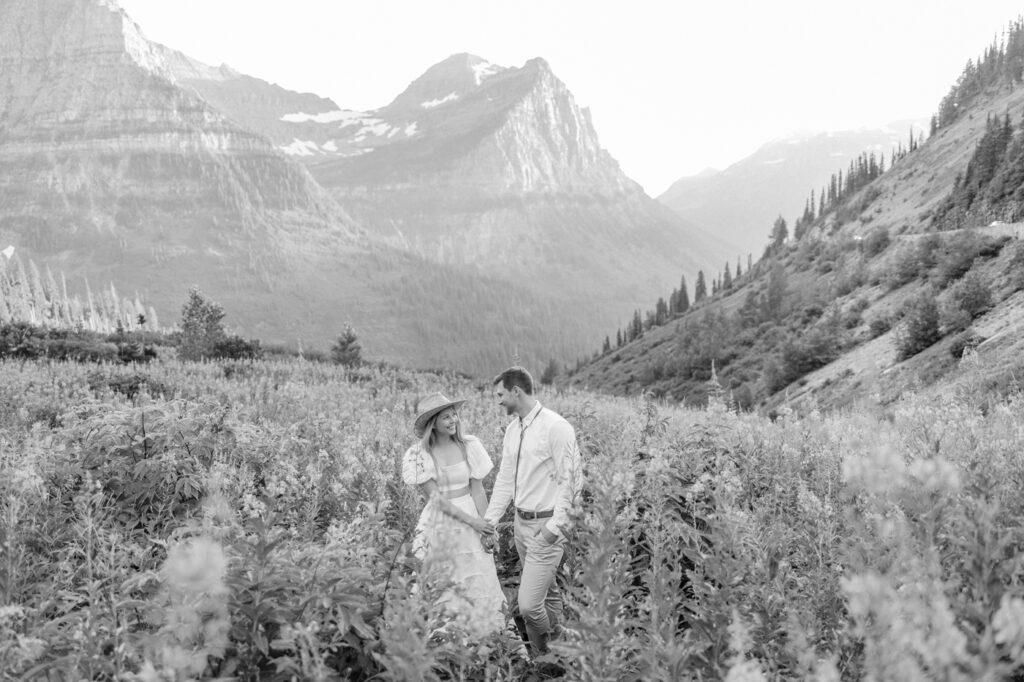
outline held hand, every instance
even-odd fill
[[[483,535],[492,535],[496,532],[493,524],[479,517],[471,519],[470,525],[475,531]]]

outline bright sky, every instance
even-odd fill
[[[859,0],[845,3],[816,0],[730,1],[662,0],[359,0],[119,0],[146,36],[214,66],[225,63],[240,71],[292,89],[329,97],[343,108],[367,110],[385,105],[430,66],[455,53],[468,52],[505,66],[520,66],[531,57],[542,56],[573,92],[579,105],[589,107],[601,142],[650,195],[657,196],[675,180],[708,167],[723,168],[748,155],[765,142],[798,131],[843,130],[932,115],[969,58],[976,58],[1024,8],[1013,0]]]

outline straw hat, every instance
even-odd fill
[[[421,399],[417,404],[417,410],[418,414],[414,422],[414,432],[417,437],[422,437],[428,422],[435,416],[449,407],[459,407],[467,401],[465,400],[458,400],[452,401],[440,393],[435,393]]]

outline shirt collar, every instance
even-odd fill
[[[519,422],[521,430],[531,425],[541,411],[542,407],[539,401],[537,401],[533,409],[527,414],[525,418],[520,418]]]

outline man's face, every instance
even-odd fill
[[[503,385],[499,384],[496,387],[495,392],[499,405],[505,409],[507,415],[511,415],[516,412],[517,404],[517,388],[513,387],[511,390],[505,389]]]

